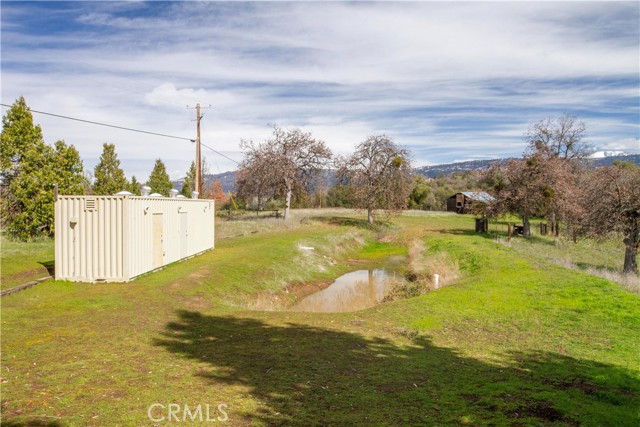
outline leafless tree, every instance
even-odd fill
[[[585,181],[586,190],[583,201],[585,208],[585,214],[582,220],[582,230],[585,234],[597,237],[609,236],[613,233],[621,233],[625,246],[625,252],[623,272],[638,274],[637,256],[640,243],[640,167],[630,163],[618,163],[611,166],[597,169],[590,174],[589,179]]]
[[[528,153],[541,152],[550,157],[556,157],[568,160],[580,159],[588,157],[593,151],[590,145],[585,141],[586,127],[585,123],[579,120],[574,116],[565,114],[557,119],[548,118],[531,125],[525,135],[525,139],[528,144]]]
[[[496,200],[488,206],[488,214],[496,216],[512,213],[516,214],[522,219],[525,237],[530,237],[530,219],[535,216],[557,218],[573,223],[575,218],[579,217],[581,208],[579,196],[576,191],[576,182],[577,176],[574,172],[574,168],[565,160],[557,157],[547,157],[542,151],[538,151],[519,159],[511,160],[505,164],[496,163],[491,166],[487,173],[487,180],[492,183]]]
[[[542,120],[530,126],[525,136],[528,145],[522,159],[510,161],[506,164],[495,164],[488,170],[487,178],[493,184],[497,201],[490,206],[489,213],[496,214],[515,213],[522,218],[525,238],[530,236],[530,217],[535,216],[544,216],[554,224],[561,220],[565,222],[574,230],[582,212],[583,206],[580,201],[578,182],[583,172],[583,163],[575,161],[586,158],[592,151],[590,146],[584,141],[586,129],[586,125],[574,116],[565,115],[555,119]]]
[[[551,223],[553,227],[557,227],[558,221],[564,221],[572,230],[575,241],[576,235],[576,221],[581,205],[575,196],[579,193],[580,188],[575,185],[576,181],[585,173],[585,162],[581,161],[589,157],[593,152],[592,146],[585,140],[587,127],[585,123],[572,115],[565,114],[555,119],[547,118],[530,126],[525,137],[528,143],[525,156],[534,154],[551,159],[560,159],[564,162],[550,162],[550,166],[565,173],[563,177],[564,181],[552,183],[556,187],[569,188],[564,197],[555,197],[552,201],[554,206],[547,212],[546,217]]]
[[[385,135],[376,135],[368,137],[364,142],[357,145],[354,153],[349,157],[340,159],[339,163],[338,176],[343,184],[350,184],[353,191],[353,199],[356,207],[366,210],[369,223],[373,223],[375,211],[381,209],[392,212],[406,208],[412,188],[412,178],[411,155],[410,151],[399,146]]]
[[[332,153],[323,141],[317,140],[309,133],[304,132],[297,128],[284,130],[274,125],[272,137],[262,143],[257,144],[252,141],[241,141],[241,147],[245,152],[245,156],[238,170],[236,182],[238,195],[248,200],[258,198],[259,207],[264,201],[277,197],[285,197],[285,208],[284,219],[288,218],[293,196],[303,194],[322,169],[328,166],[332,158]]]

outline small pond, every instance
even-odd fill
[[[382,302],[386,294],[391,290],[396,279],[401,277],[397,272],[381,269],[369,269],[351,272],[337,278],[329,287],[305,297],[289,309],[293,311],[316,312],[343,312],[354,311],[372,307]]]

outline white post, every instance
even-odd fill
[[[434,274],[434,289],[438,289],[439,287],[439,276],[438,274]]]

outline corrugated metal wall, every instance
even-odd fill
[[[56,279],[80,281],[128,281],[136,276],[214,247],[214,202],[209,200],[178,199],[125,196],[61,196],[55,204],[55,229]]]
[[[123,232],[122,209],[124,199],[119,197],[62,196],[55,205],[55,258],[56,279],[66,279],[82,281],[94,281],[98,280],[119,281],[125,280],[123,268]]]

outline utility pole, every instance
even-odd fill
[[[201,137],[200,122],[202,117],[200,113],[200,106],[199,102],[196,106],[196,111],[197,119],[196,117],[197,127],[196,150],[196,166],[195,185],[195,189],[198,193],[198,198],[202,198],[202,180],[201,149]]]
[[[195,108],[196,112],[197,136],[195,141],[196,143],[196,158],[195,163],[196,169],[194,190],[198,192],[198,198],[202,198],[203,194],[202,193],[203,183],[202,170],[201,147],[201,119],[203,118],[203,114],[201,114],[201,107],[200,103],[197,103]],[[210,104],[208,107],[202,107],[205,108],[211,108]],[[188,110],[192,107],[187,106]]]

